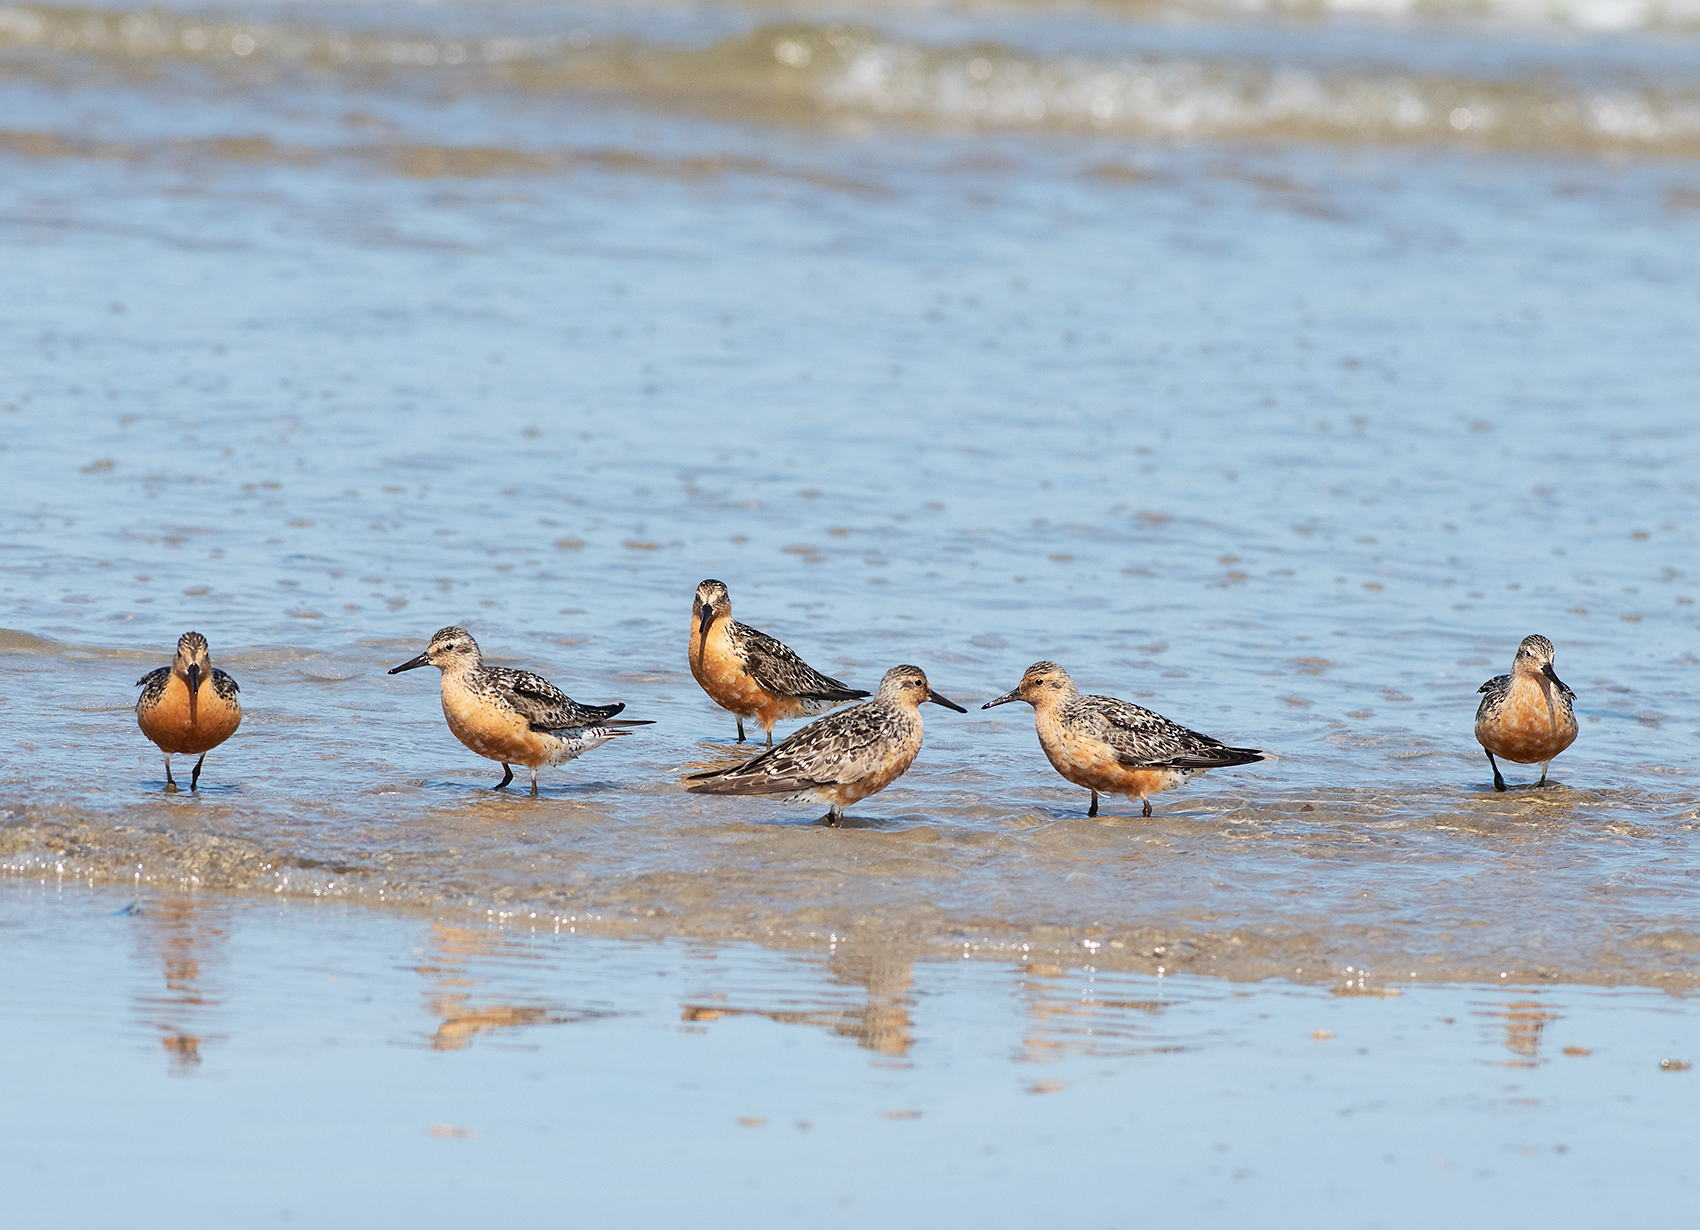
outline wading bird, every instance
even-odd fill
[[[610,720],[625,708],[624,702],[601,706],[580,705],[546,680],[528,672],[484,665],[476,640],[463,629],[451,626],[436,631],[423,653],[387,672],[392,675],[431,664],[441,671],[441,703],[451,733],[475,753],[503,764],[505,777],[493,788],[504,789],[512,779],[513,762],[531,768],[531,796],[538,795],[537,771],[540,766],[563,764],[615,737],[630,733],[624,728],[654,723],[642,720]]]
[[[1548,764],[1575,741],[1579,727],[1573,711],[1574,692],[1559,679],[1553,669],[1554,647],[1546,637],[1531,634],[1522,641],[1514,657],[1511,674],[1492,678],[1478,689],[1484,694],[1476,716],[1475,735],[1488,757],[1494,776],[1494,790],[1502,792],[1507,788],[1494,756],[1523,764],[1542,764],[1540,785],[1545,784]]]
[[[818,719],[746,763],[690,776],[692,794],[776,795],[786,799],[816,798],[830,804],[824,822],[835,827],[842,822],[845,808],[882,790],[911,767],[922,744],[923,726],[918,707],[928,700],[961,713],[965,709],[932,690],[921,668],[902,664],[886,672],[871,700]]]
[[[206,753],[229,738],[242,721],[237,682],[224,671],[211,666],[208,642],[202,634],[191,631],[181,635],[172,665],[149,672],[136,682],[143,690],[136,703],[137,722],[144,735],[158,746],[164,755],[168,792],[179,791],[171,772],[171,757],[175,754],[200,755],[191,773],[191,791],[197,789]]]
[[[779,720],[816,715],[847,701],[869,696],[813,669],[784,643],[732,619],[728,589],[722,581],[707,579],[696,588],[688,650],[691,672],[711,700],[737,717],[738,742],[745,741],[744,718],[755,718],[772,745],[772,727]]]
[[[1019,700],[1032,705],[1041,747],[1060,776],[1092,791],[1088,816],[1097,816],[1100,791],[1140,798],[1145,818],[1152,814],[1149,795],[1185,784],[1192,777],[1209,769],[1253,763],[1264,758],[1260,750],[1228,747],[1216,739],[1188,729],[1142,707],[1110,697],[1080,694],[1066,671],[1054,662],[1040,661],[1029,667],[1015,689],[984,704],[983,709]]]

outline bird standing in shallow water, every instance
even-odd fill
[[[1549,762],[1574,742],[1579,728],[1573,709],[1574,692],[1557,677],[1552,666],[1555,650],[1549,639],[1533,634],[1523,639],[1514,658],[1512,673],[1492,678],[1478,689],[1484,694],[1476,716],[1475,734],[1488,757],[1494,773],[1494,790],[1502,792],[1507,789],[1494,756],[1525,764],[1541,763],[1542,771],[1539,785],[1544,785]]]
[[[387,672],[392,675],[430,664],[441,670],[441,702],[450,731],[465,745],[481,756],[503,763],[505,777],[493,788],[504,789],[512,779],[512,762],[531,768],[531,795],[538,795],[537,771],[540,766],[563,764],[615,737],[630,733],[623,728],[654,723],[643,720],[609,720],[626,708],[623,702],[598,707],[578,704],[545,679],[527,672],[484,665],[476,642],[466,630],[451,625],[436,632],[423,653]]]
[[[688,651],[690,668],[698,683],[714,702],[737,716],[738,742],[745,742],[743,719],[751,716],[761,725],[771,746],[773,726],[777,720],[816,715],[846,701],[868,697],[867,691],[854,689],[813,669],[782,642],[732,619],[729,594],[724,582],[708,578],[698,585],[694,599]]]
[[[689,792],[707,794],[774,795],[790,799],[813,797],[829,802],[830,810],[823,819],[832,827],[841,824],[845,808],[882,790],[911,766],[922,744],[923,727],[918,707],[927,700],[962,713],[964,708],[932,691],[921,668],[902,664],[886,672],[871,700],[816,720],[746,763],[690,776]]]
[[[1188,779],[1208,769],[1252,763],[1264,759],[1260,750],[1228,747],[1217,740],[1184,727],[1142,707],[1110,697],[1080,694],[1068,674],[1057,663],[1042,661],[1029,666],[1017,688],[982,705],[985,709],[1018,700],[1032,704],[1040,744],[1055,769],[1066,779],[1092,791],[1088,816],[1097,816],[1099,792],[1123,794],[1141,799],[1145,818],[1152,814],[1149,795],[1184,784]]]
[[[167,779],[166,792],[178,792],[169,764],[173,754],[200,754],[191,774],[191,791],[197,789],[206,753],[229,738],[241,722],[241,709],[236,681],[224,671],[211,667],[208,641],[197,631],[181,635],[172,665],[149,672],[136,682],[143,690],[135,706],[139,728],[164,754]]]

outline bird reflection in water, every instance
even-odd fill
[[[736,1007],[718,1003],[688,1003],[682,1006],[681,1021],[703,1024],[731,1016],[758,1016],[781,1023],[798,1024],[827,1029],[838,1035],[855,1039],[857,1045],[889,1059],[902,1059],[913,1046],[912,996],[913,962],[906,959],[859,959],[835,954],[827,963],[835,984],[865,988],[866,1000],[858,1007],[846,1005],[811,1009],[773,1009]]]
[[[1534,1067],[1539,1066],[1543,1032],[1546,1024],[1561,1019],[1560,1015],[1546,1011],[1546,1005],[1537,1000],[1521,1000],[1494,1006],[1491,1011],[1480,1014],[1503,1021],[1505,1032],[1504,1043],[1518,1058],[1502,1061],[1504,1067]]]
[[[161,1045],[169,1057],[169,1074],[176,1076],[193,1075],[202,1061],[202,1047],[209,1042],[222,1041],[224,1036],[204,1033],[204,1021],[222,1002],[207,991],[203,967],[218,960],[228,932],[229,917],[225,909],[187,897],[155,899],[134,911],[146,955],[162,966],[164,994],[139,994],[134,1000],[138,1014],[160,1033]]]
[[[1023,1063],[1051,1063],[1069,1054],[1094,1055],[1148,1053],[1182,1049],[1174,1046],[1152,1045],[1127,1021],[1127,1014],[1134,1012],[1149,1016],[1160,1014],[1167,1006],[1161,1001],[1099,998],[1092,984],[1075,986],[1066,967],[1047,964],[1030,964],[1021,969],[1018,987],[1026,1006],[1027,1028],[1015,1059]]]
[[[568,1011],[539,1004],[487,1003],[473,1005],[471,992],[461,989],[482,986],[488,979],[473,976],[469,967],[479,960],[492,964],[543,960],[541,956],[497,933],[449,925],[434,921],[430,938],[433,962],[416,967],[416,972],[435,982],[435,989],[426,993],[427,1010],[441,1021],[427,1045],[435,1051],[463,1050],[480,1033],[537,1025],[567,1023],[613,1014],[591,1009]]]

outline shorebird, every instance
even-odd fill
[[[1542,764],[1540,784],[1545,784],[1549,762],[1573,743],[1579,731],[1573,708],[1574,692],[1559,679],[1553,670],[1554,647],[1546,637],[1531,634],[1522,641],[1514,657],[1511,674],[1498,676],[1484,683],[1479,690],[1484,695],[1476,715],[1475,734],[1493,768],[1495,791],[1504,792],[1507,788],[1495,759],[1495,755],[1520,764]]]
[[[630,733],[622,728],[653,724],[645,720],[610,720],[625,708],[624,702],[601,706],[580,705],[542,677],[527,672],[484,665],[476,640],[462,628],[451,626],[436,631],[424,652],[387,672],[392,675],[431,664],[441,670],[441,702],[450,731],[473,752],[504,764],[504,777],[493,789],[504,789],[513,779],[511,764],[518,763],[531,769],[531,796],[538,795],[537,773],[539,766],[564,764],[612,738]]]
[[[886,672],[871,700],[814,721],[746,763],[689,776],[691,793],[781,796],[789,800],[813,796],[830,804],[825,823],[839,826],[846,807],[880,791],[910,768],[922,744],[923,727],[918,707],[928,700],[961,713],[965,709],[932,690],[921,668],[902,664]]]
[[[736,716],[739,743],[746,741],[743,719],[752,716],[766,733],[768,745],[773,745],[772,728],[777,720],[817,715],[843,702],[868,697],[867,691],[854,689],[813,669],[782,642],[732,619],[728,589],[723,582],[709,578],[698,585],[694,599],[688,653],[691,672],[710,699]]]
[[[1264,759],[1260,750],[1228,747],[1216,739],[1189,729],[1141,707],[1112,697],[1080,694],[1066,671],[1054,662],[1040,661],[1029,667],[1015,689],[984,704],[985,709],[1021,699],[1033,706],[1039,743],[1056,771],[1066,779],[1092,791],[1088,816],[1098,815],[1099,792],[1122,794],[1142,800],[1144,817],[1152,816],[1149,795],[1182,785],[1192,777],[1208,769],[1246,764]]]
[[[135,685],[144,688],[135,706],[139,728],[164,754],[167,779],[166,792],[179,791],[171,772],[171,757],[175,754],[200,754],[191,774],[191,791],[197,789],[206,753],[229,738],[242,721],[237,682],[224,671],[211,666],[208,642],[202,634],[191,631],[181,635],[172,665],[148,672]]]

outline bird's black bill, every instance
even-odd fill
[[[425,666],[430,664],[429,653],[422,653],[416,657],[391,669],[387,673],[392,675],[413,669]]]
[[[1568,691],[1567,687],[1557,676],[1551,664],[1550,663],[1542,667],[1542,674],[1562,690]]]
[[[187,668],[186,672],[188,679],[191,695],[197,694],[202,675],[199,665],[192,662]]]
[[[1019,689],[1015,689],[991,700],[982,705],[982,709],[988,709],[1003,704],[1019,700]]]
[[[706,637],[714,618],[714,611],[712,606],[705,604],[702,608],[699,620],[701,634]]]
[[[960,713],[967,713],[966,709],[954,702],[942,696],[929,688],[927,700]]]

